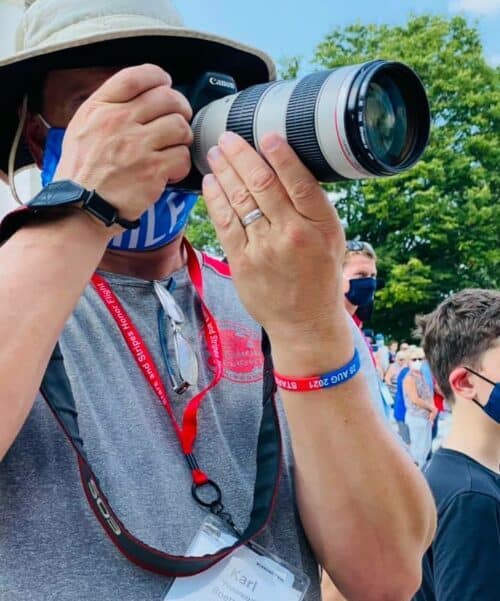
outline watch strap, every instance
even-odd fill
[[[140,224],[140,219],[132,221],[119,217],[118,210],[107,201],[100,196],[96,191],[85,191],[88,193],[83,200],[82,208],[101,220],[107,227],[117,224],[126,229],[136,229]]]
[[[0,225],[0,244],[12,236],[15,232],[26,224],[42,216],[49,217],[59,209],[71,206],[81,202],[82,204],[74,208],[82,208],[99,219],[108,227],[116,223],[126,229],[134,229],[139,226],[140,220],[131,221],[124,219],[119,216],[118,210],[94,191],[90,191],[69,180],[61,180],[49,184],[26,205],[6,215]]]

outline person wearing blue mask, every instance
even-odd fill
[[[447,298],[430,314],[417,317],[416,321],[424,350],[438,385],[452,409],[452,425],[440,448],[433,455],[424,472],[433,492],[438,510],[438,527],[434,540],[423,561],[423,584],[413,601],[498,601],[500,597],[500,292],[494,290],[466,289]]]
[[[377,287],[377,256],[372,246],[367,242],[355,240],[348,240],[346,246],[343,263],[343,277],[344,305],[359,329],[363,331],[363,323],[370,319],[373,309],[375,294]],[[372,345],[364,335],[370,353],[373,365],[380,371],[376,361]]]
[[[346,308],[350,315],[354,317],[360,327],[370,318],[377,288],[377,256],[372,246],[367,242],[356,240],[347,240],[343,264],[343,282]]]
[[[348,312],[359,329],[363,332],[363,322],[371,317],[377,285],[377,256],[372,246],[368,242],[355,240],[346,241],[346,246],[343,263],[343,278],[344,304]],[[364,334],[365,344],[361,352],[376,370],[366,367],[365,373],[371,389],[373,398],[376,399],[380,410],[387,419],[391,410],[382,393],[383,377],[383,371],[371,344]]]

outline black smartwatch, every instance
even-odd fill
[[[108,227],[117,224],[126,229],[134,229],[139,226],[140,220],[131,221],[120,218],[117,209],[105,200],[94,191],[90,191],[70,180],[59,180],[51,183],[44,187],[26,206],[32,214],[48,214],[51,209],[56,208],[61,208],[81,203],[80,208],[87,211],[99,219]]]

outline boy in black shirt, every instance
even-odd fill
[[[435,498],[438,510],[438,526],[435,538],[423,561],[423,584],[413,601],[500,601],[500,292],[496,291],[469,289],[456,294],[446,300],[431,314],[417,318],[424,350],[435,378],[445,397],[453,406],[453,421],[452,428],[441,449],[435,453],[425,473]]]

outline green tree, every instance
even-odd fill
[[[336,204],[340,213],[347,222],[347,235],[371,241],[378,253],[381,274],[387,285],[379,294],[372,326],[397,337],[409,337],[415,313],[429,311],[449,293],[467,287],[497,287],[500,262],[499,160],[500,72],[486,64],[477,30],[460,17],[449,19],[436,16],[411,17],[405,26],[397,27],[355,24],[345,28],[336,28],[316,47],[315,62],[320,68],[333,68],[379,58],[398,60],[411,65],[422,78],[430,100],[433,123],[430,143],[421,161],[412,169],[399,177],[349,182],[335,185],[335,190],[344,190],[347,196]]]
[[[222,257],[224,253],[220,244],[217,238],[215,230],[209,218],[206,205],[203,197],[201,196],[191,214],[186,232],[187,237],[195,247],[216,256]]]

